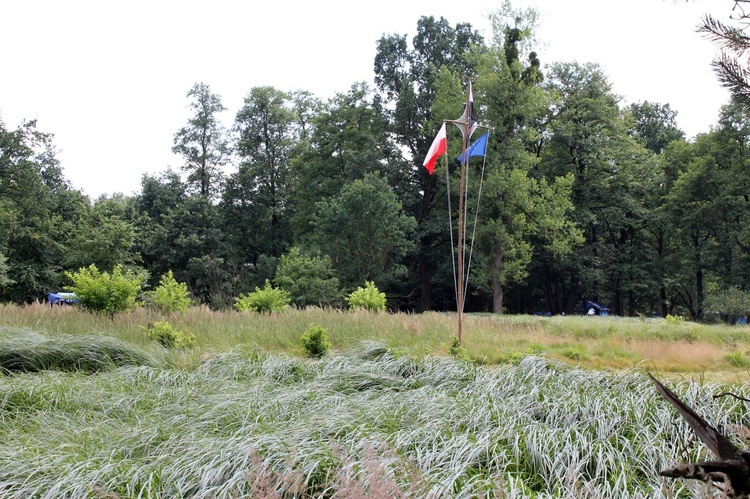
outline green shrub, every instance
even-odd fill
[[[740,351],[736,351],[731,353],[724,356],[724,358],[728,363],[734,367],[741,368],[750,368],[750,359]]]
[[[131,269],[124,272],[121,265],[116,265],[111,274],[99,271],[93,263],[90,267],[80,269],[76,273],[65,272],[66,276],[74,283],[70,286],[65,286],[66,290],[75,293],[81,306],[92,312],[106,313],[111,316],[117,313],[132,309],[136,304],[136,298],[145,279],[145,275],[136,275]]]
[[[704,305],[704,310],[710,310],[718,314],[726,322],[733,325],[739,317],[750,315],[750,292],[745,291],[735,287],[730,288],[718,291],[707,293]],[[708,312],[705,315],[710,316]]]
[[[373,281],[366,281],[365,288],[359,287],[354,291],[348,295],[347,300],[350,310],[354,310],[358,308],[363,308],[372,311],[386,311],[386,297],[385,293],[380,293]]]
[[[665,318],[668,323],[673,324],[680,324],[684,323],[684,317],[677,315],[666,314],[668,315]]]
[[[318,256],[311,257],[303,254],[300,249],[295,247],[291,249],[289,253],[281,257],[274,282],[279,287],[290,293],[292,303],[300,309],[311,305],[320,306],[329,306],[340,305],[342,296],[339,287],[339,282],[332,267],[331,259],[327,255],[322,257]]]
[[[569,359],[576,361],[585,361],[590,359],[589,355],[587,354],[586,350],[583,346],[575,345],[563,345],[560,350],[560,354]]]
[[[168,321],[160,321],[147,325],[147,339],[157,342],[166,348],[193,348],[196,344],[196,339],[191,333],[182,331],[175,329]]]
[[[449,351],[450,355],[455,358],[466,361],[470,360],[467,350],[460,344],[458,338],[454,337],[451,345]]]
[[[327,336],[327,332],[323,327],[315,325],[310,325],[301,336],[300,340],[305,351],[308,357],[317,358],[321,358],[329,351],[331,344]]]
[[[515,350],[511,350],[513,351],[506,352],[499,356],[497,363],[499,364],[503,364],[518,365],[525,358],[530,355],[528,352],[523,352]]]
[[[189,292],[186,283],[181,283],[176,281],[171,270],[161,277],[159,284],[154,290],[145,293],[146,303],[164,313],[181,312],[186,310],[190,304]]]
[[[287,307],[290,301],[290,296],[288,292],[278,288],[273,288],[269,280],[265,280],[265,285],[263,289],[256,287],[255,291],[246,295],[242,294],[235,300],[234,306],[239,312],[250,310],[259,313],[281,312]]]

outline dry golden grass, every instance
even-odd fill
[[[704,374],[716,373],[742,380],[750,379],[750,336],[748,327],[699,324],[676,320],[602,317],[544,317],[513,315],[470,314],[464,317],[463,345],[472,359],[485,364],[515,362],[527,354],[544,355],[571,364],[593,369],[624,369],[637,367],[664,372]],[[451,343],[457,333],[456,314],[430,312],[421,314],[355,312],[333,309],[291,309],[281,314],[261,315],[231,311],[217,312],[204,307],[194,307],[182,313],[163,316],[151,310],[139,308],[111,319],[74,308],[33,304],[28,306],[0,305],[0,328],[26,328],[46,334],[107,334],[126,341],[147,345],[144,327],[154,321],[167,320],[177,328],[191,333],[197,337],[199,349],[191,358],[199,359],[243,345],[257,346],[269,351],[303,355],[298,336],[313,323],[326,329],[335,350],[345,350],[363,341],[378,341],[416,356],[448,355]]]

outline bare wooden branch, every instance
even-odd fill
[[[750,402],[750,399],[743,397],[742,397],[731,392],[723,392],[721,393],[713,396],[714,399],[720,398],[726,396],[730,396],[735,398],[746,402]]]
[[[660,475],[673,478],[684,478],[701,480],[716,486],[729,498],[744,499],[750,498],[750,453],[739,449],[682,401],[670,390],[655,378],[649,374],[650,378],[655,385],[658,392],[671,404],[676,408],[696,434],[719,460],[682,464],[670,469],[660,470]]]

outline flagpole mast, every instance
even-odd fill
[[[458,344],[462,345],[462,333],[464,302],[464,258],[465,254],[464,227],[464,206],[465,200],[466,166],[467,160],[466,155],[468,136],[468,131],[463,135],[462,146],[462,156],[460,172],[459,189],[458,224],[458,246],[457,265],[458,269],[457,302]],[[468,96],[467,98],[467,107],[468,105]]]
[[[446,120],[463,127],[460,169],[459,190],[458,221],[457,262],[457,271],[458,271],[456,291],[458,343],[460,346],[462,342],[463,317],[464,305],[464,258],[465,254],[464,227],[464,205],[466,193],[464,192],[466,181],[466,168],[467,162],[466,153],[470,132],[470,120],[469,111],[471,104],[471,96],[469,91],[466,100],[466,121]],[[469,88],[471,88],[471,82],[469,79]]]
[[[465,112],[458,120],[444,120],[440,130],[431,145],[423,164],[429,174],[433,174],[436,159],[447,152],[447,143],[445,127],[445,123],[452,123],[458,126],[462,133],[462,142],[460,167],[458,219],[457,270],[455,266],[456,260],[452,258],[454,265],[454,275],[456,291],[458,338],[458,344],[462,344],[463,317],[465,297],[465,246],[464,213],[468,195],[465,191],[468,183],[467,170],[469,159],[467,155],[468,144],[473,131],[478,126],[476,114],[474,110],[471,79],[469,78]],[[450,189],[448,189],[449,223],[453,220],[450,208]],[[446,157],[446,185],[449,186],[449,174]],[[451,247],[453,243],[453,231],[451,223]],[[486,139],[483,146],[486,154]],[[451,251],[453,258],[453,247]]]
[[[462,320],[464,305],[464,295],[463,291],[464,287],[464,235],[463,231],[464,219],[463,215],[464,205],[464,195],[466,168],[464,155],[466,150],[466,137],[463,138],[462,157],[460,172],[459,189],[458,222],[457,263],[458,271],[456,295],[457,293],[457,312],[458,342],[460,346],[462,339]]]

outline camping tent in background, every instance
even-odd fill
[[[59,292],[55,293],[48,293],[47,300],[50,305],[58,304],[59,305],[66,304],[71,305],[79,303],[77,297],[74,293],[66,292]]]
[[[578,314],[587,314],[591,309],[595,312],[589,315],[594,315],[609,316],[610,308],[605,307],[597,303],[589,301],[585,301],[585,302],[577,307],[575,311]]]

